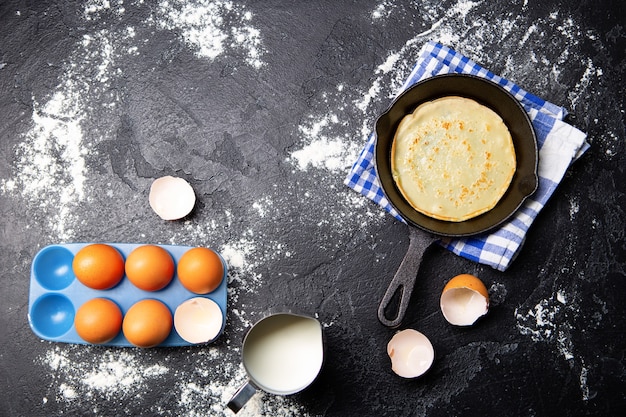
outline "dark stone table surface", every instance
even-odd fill
[[[259,392],[239,414],[245,416],[618,416],[626,410],[626,167],[625,130],[626,30],[622,3],[616,0],[525,0],[325,1],[135,0],[37,1],[11,0],[0,2],[0,259],[0,416],[227,416],[226,401],[247,378],[240,362],[241,340],[250,325],[274,310],[290,309],[316,316],[324,326],[326,349],[324,366],[317,380],[303,392],[285,398]],[[570,110],[566,121],[588,134],[589,150],[574,164],[532,226],[519,256],[505,273],[471,262],[437,246],[425,258],[402,328],[414,328],[429,336],[437,353],[432,369],[424,377],[408,381],[393,374],[385,346],[395,331],[378,323],[376,309],[408,246],[408,228],[342,183],[379,114],[386,108],[411,69],[423,44],[430,40],[440,41],[536,94]],[[208,346],[143,349],[77,345],[40,340],[30,329],[28,319],[30,267],[35,254],[46,245],[70,242],[120,242],[207,246],[220,251],[230,264],[227,323],[221,338]],[[491,295],[490,313],[470,329],[447,325],[438,306],[444,282],[459,273],[474,273],[486,283]],[[162,221],[147,204],[151,181],[166,174],[186,178],[198,196],[194,212],[180,221]]]

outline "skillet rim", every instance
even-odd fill
[[[465,237],[487,232],[499,226],[511,217],[538,187],[538,177],[537,173],[538,159],[537,140],[530,118],[520,102],[509,92],[495,82],[470,74],[451,73],[433,76],[418,82],[400,94],[378,118],[375,125],[376,136],[375,151],[375,168],[382,190],[392,206],[408,224],[437,235],[449,237]],[[419,212],[411,206],[400,192],[391,174],[391,147],[399,121],[422,103],[442,97],[454,95],[472,99],[494,110],[504,121],[512,136],[515,149],[517,164],[515,173],[507,191],[492,209],[476,217],[460,222],[455,222],[436,219]]]

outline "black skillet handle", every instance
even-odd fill
[[[391,328],[395,328],[399,326],[407,310],[417,275],[420,266],[425,252],[438,239],[414,227],[409,226],[409,237],[410,241],[408,249],[398,269],[384,295],[378,309],[378,319],[384,325]],[[394,317],[388,318],[386,313],[392,300],[398,291],[400,291],[400,299],[398,307]]]

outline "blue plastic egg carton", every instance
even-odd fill
[[[218,304],[222,313],[222,332],[226,323],[227,299],[227,264],[220,255],[224,270],[221,284],[209,294],[199,295],[185,289],[180,282],[176,272],[171,282],[163,289],[156,291],[145,291],[134,286],[126,276],[113,288],[105,290],[96,290],[83,285],[75,276],[72,269],[72,262],[75,254],[90,243],[53,244],[40,250],[33,259],[30,282],[28,314],[28,320],[31,328],[36,335],[45,340],[68,343],[87,344],[77,333],[74,327],[74,318],[77,310],[84,302],[97,297],[107,298],[115,302],[125,314],[132,305],[143,299],[156,299],[164,303],[173,315],[178,305],[191,298],[204,297],[211,299]],[[155,245],[165,249],[172,257],[176,266],[182,254],[194,247],[188,246],[164,245]],[[186,346],[191,344],[180,337],[173,326],[168,338],[157,346]],[[107,243],[122,254],[125,259],[136,248],[145,244]],[[133,347],[121,331],[114,339],[102,345],[110,346]]]

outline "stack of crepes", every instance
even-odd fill
[[[585,133],[564,122],[563,118],[567,115],[566,109],[544,100],[527,92],[515,84],[483,68],[468,58],[443,45],[431,41],[424,45],[414,68],[398,94],[402,92],[417,82],[436,75],[451,73],[472,74],[495,82],[511,93],[523,106],[530,118],[537,137],[539,186],[536,192],[528,198],[510,219],[494,230],[484,234],[466,238],[450,239],[441,239],[440,244],[458,255],[503,271],[507,269],[522,247],[527,233],[534,220],[551,196],[570,165],[589,148]],[[400,221],[405,221],[395,210],[386,198],[376,175],[374,156],[376,134],[372,133],[345,180],[345,184],[377,203]]]

